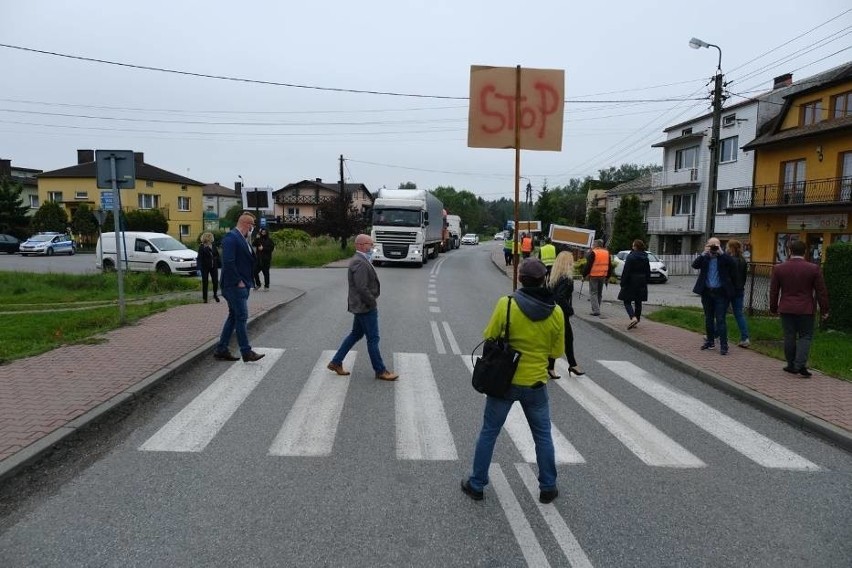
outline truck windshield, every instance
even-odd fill
[[[381,208],[383,209],[374,209],[372,221],[372,225],[419,227],[421,226],[421,212],[414,210]]]

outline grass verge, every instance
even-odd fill
[[[276,268],[313,268],[320,267],[335,261],[352,257],[355,251],[351,238],[345,249],[341,249],[339,242],[326,237],[317,237],[310,240],[310,244],[304,245],[296,244],[289,247],[278,247],[273,251],[272,266]]]
[[[809,367],[816,369],[828,375],[852,382],[852,349],[848,349],[852,342],[852,334],[831,330],[816,328],[809,356]],[[752,350],[772,357],[784,362],[783,345],[783,336],[779,317],[747,317]],[[646,315],[647,319],[704,334],[704,314],[700,308],[680,307],[664,307]],[[733,346],[739,337],[737,324],[730,314],[727,318],[728,335]]]

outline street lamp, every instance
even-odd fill
[[[723,78],[721,67],[722,49],[718,46],[693,37],[689,42],[689,46],[694,49],[714,47],[719,53],[714,85],[711,138],[709,143],[710,157],[710,178],[708,182],[708,190],[704,231],[705,242],[713,236],[715,215],[715,200],[718,181],[719,143],[721,116],[723,97],[722,98]]]

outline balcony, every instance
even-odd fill
[[[728,212],[738,210],[743,212],[773,208],[800,209],[818,206],[846,204],[852,206],[852,177],[830,178],[790,183],[771,184],[749,187],[737,188],[733,190],[733,195],[727,208]]]
[[[647,217],[647,232],[650,234],[666,234],[689,233],[697,233],[701,232],[702,228],[696,226],[696,220],[695,215],[679,215],[677,216]]]
[[[275,203],[283,205],[296,205],[305,204],[314,205],[336,201],[339,197],[332,195],[327,196],[305,195],[277,195],[275,198]]]
[[[657,188],[682,185],[699,184],[698,168],[687,168],[689,169],[671,170],[667,170],[652,173],[651,182],[651,188]]]

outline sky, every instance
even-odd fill
[[[304,179],[338,180],[341,154],[347,183],[363,183],[371,191],[411,181],[425,190],[447,185],[492,200],[514,196],[515,151],[466,147],[471,65],[557,69],[565,71],[565,109],[561,151],[521,151],[520,185],[555,187],[622,163],[662,163],[662,150],[650,145],[665,139],[664,128],[709,113],[711,83],[720,53],[713,48],[689,49],[692,36],[719,46],[731,105],[770,89],[774,77],[790,72],[796,81],[852,60],[852,13],[847,0],[822,0],[806,5],[800,0],[751,0],[739,3],[612,0],[607,2],[468,0],[259,1],[185,0],[98,3],[58,0],[0,1],[0,155],[16,166],[48,171],[75,165],[77,148],[144,151],[145,162],[205,183],[279,188]]]

